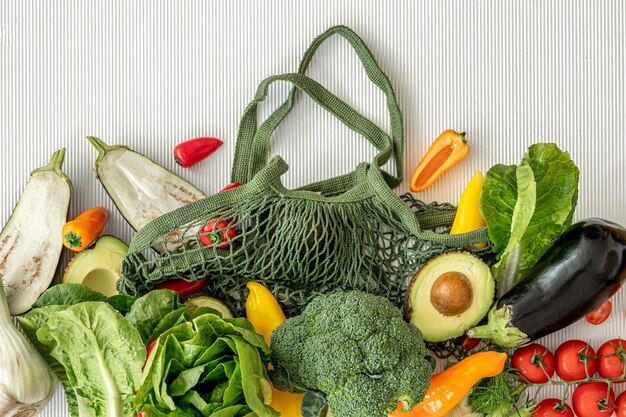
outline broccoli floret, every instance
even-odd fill
[[[272,362],[277,371],[271,376],[278,387],[296,392],[309,389],[322,392],[326,395],[333,417],[384,417],[395,408],[398,401],[403,402],[407,411],[423,399],[429,384],[431,368],[421,333],[416,327],[405,322],[400,311],[386,299],[359,291],[348,291],[319,296],[306,307],[300,316],[288,319],[275,330],[271,336]]]

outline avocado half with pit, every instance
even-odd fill
[[[431,342],[438,342],[448,340],[462,335],[470,328],[476,325],[488,312],[494,298],[495,284],[490,269],[481,259],[471,253],[458,251],[446,253],[433,258],[423,265],[410,282],[405,298],[404,309],[405,318],[422,332],[424,340]]]
[[[71,261],[65,271],[63,278],[63,283],[75,283],[82,284],[105,295],[110,296],[118,294],[116,284],[120,276],[122,262],[128,251],[128,247],[125,242],[113,236],[105,235],[97,239],[93,246],[78,253]]]

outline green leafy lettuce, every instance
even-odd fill
[[[222,320],[221,315],[211,308],[201,307],[191,313],[186,305],[180,303],[177,293],[167,290],[153,291],[138,299],[123,295],[108,297],[79,284],[61,284],[47,290],[29,313],[18,320],[31,341],[56,373],[63,385],[72,417],[136,417],[136,407],[145,412],[144,416],[273,417],[279,415],[266,405],[271,394],[267,371],[269,350],[262,336],[258,335],[248,321],[242,318]],[[158,338],[158,342],[141,376],[146,356],[146,346]]]
[[[562,151],[553,143],[539,143],[531,146],[518,166],[496,165],[487,172],[479,200],[480,210],[487,223],[489,233],[498,261],[492,268],[501,295],[510,289],[525,273],[529,271],[564,230],[570,225],[577,201],[579,171],[567,152]]]
[[[141,367],[145,361],[146,351],[137,330],[124,319],[122,315],[109,304],[103,301],[88,301],[70,305],[47,305],[34,309],[19,320],[21,326],[34,345],[55,372],[62,384],[67,397],[70,414],[74,417],[95,417],[99,416],[134,417],[132,402],[141,374]],[[66,302],[77,299],[78,295],[57,299]]]
[[[135,400],[136,410],[144,412],[146,416],[193,417],[197,416],[226,417],[252,416],[265,417],[278,417],[278,413],[267,405],[271,397],[271,387],[267,372],[269,350],[262,336],[258,335],[246,319],[223,319],[217,314],[207,313],[197,316],[197,310],[194,317],[171,328],[160,335],[145,367],[141,385]],[[183,314],[180,319],[186,319]]]

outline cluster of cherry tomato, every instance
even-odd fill
[[[520,374],[520,382],[534,384],[560,383],[552,380],[555,372],[565,386],[576,385],[571,397],[573,410],[564,400],[551,398],[544,400],[534,409],[532,417],[574,417],[574,412],[577,417],[611,417],[615,411],[618,417],[626,417],[626,390],[616,398],[611,384],[625,382],[626,340],[614,339],[606,342],[596,351],[586,342],[579,340],[570,340],[560,345],[553,355],[546,347],[538,344],[532,344],[516,350],[512,356],[511,365]],[[600,378],[594,378],[596,371]]]

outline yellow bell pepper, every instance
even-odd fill
[[[460,198],[455,218],[449,234],[459,234],[468,232],[479,229],[487,225],[479,210],[479,198],[484,180],[484,176],[480,171],[476,171],[472,178],[464,190]],[[486,246],[485,242],[475,246],[482,247]]]
[[[271,334],[286,318],[281,308],[273,294],[262,284],[255,282],[248,282],[247,287],[249,290],[249,294],[246,300],[246,316],[253,326],[256,332],[263,336],[269,347]],[[281,413],[281,417],[302,417],[301,410],[304,394],[295,394],[282,391],[272,388],[272,399],[270,406]]]

